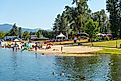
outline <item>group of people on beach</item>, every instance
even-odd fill
[[[52,44],[51,44],[47,42],[39,43],[41,42],[32,42],[34,43],[30,42],[12,42],[11,44],[7,42],[5,44],[5,41],[2,45],[1,43],[3,42],[0,42],[0,46],[4,48],[12,48],[13,52],[14,51],[22,50],[20,51],[29,50],[30,51],[35,50],[36,51],[40,49],[47,49],[51,48]],[[47,47],[43,48],[43,45]]]

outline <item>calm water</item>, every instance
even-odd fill
[[[121,81],[121,55],[99,55],[88,57],[72,57],[48,56],[40,54],[37,54],[30,52],[25,51],[21,53],[22,52],[12,52],[12,50],[8,49],[0,49],[0,81]]]

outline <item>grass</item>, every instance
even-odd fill
[[[117,43],[117,48],[119,48],[121,43],[121,40],[109,40],[111,41],[106,41],[98,42],[94,42],[93,41],[93,46],[101,47],[112,48],[116,48],[116,41]],[[77,41],[77,43],[80,43],[85,46],[92,46],[92,45],[89,41],[88,43],[88,40],[79,40],[81,41]],[[54,44],[59,45],[59,44],[64,45],[74,44],[74,42],[72,41],[65,41],[63,42],[54,42]]]
[[[121,40],[111,40],[109,41],[95,42],[93,42],[93,47],[94,46],[100,47],[104,47],[104,49],[99,51],[93,53],[100,54],[121,54],[121,49],[120,49],[116,49],[118,48],[120,48]],[[85,47],[85,45],[88,46],[92,46],[92,45],[89,41],[88,43],[87,40],[80,40],[82,41],[78,41],[77,43],[81,42],[83,46],[84,45]],[[62,42],[60,43],[64,45],[67,44],[73,44],[73,41],[67,41],[66,42]],[[61,44],[58,42],[56,42],[56,44]],[[117,48],[116,48],[116,42],[117,44]]]
[[[97,54],[121,54],[121,49],[111,49],[103,48],[105,49],[95,52]]]
[[[93,42],[93,46],[105,47],[112,48],[116,48],[116,41],[117,41],[117,48],[119,48],[121,43],[121,40],[115,40],[111,40],[109,41],[97,42]],[[90,46],[91,46],[91,43],[83,43],[83,45]]]

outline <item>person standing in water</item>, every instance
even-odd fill
[[[36,52],[38,47],[37,43],[36,42],[35,49]]]
[[[12,42],[11,47],[14,52],[15,48],[14,50],[14,44]]]

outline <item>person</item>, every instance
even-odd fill
[[[14,44],[12,42],[11,47],[14,52]]]
[[[42,44],[39,44],[38,47],[40,49],[42,49]]]
[[[35,51],[37,51],[38,45],[36,43],[35,47]]]
[[[75,35],[74,39],[74,43],[78,42],[77,41],[77,37]]]
[[[17,51],[19,46],[15,41],[15,49],[17,53]]]
[[[0,39],[0,47],[2,43],[2,42]]]
[[[51,45],[47,44],[46,49],[52,48],[51,47]]]

